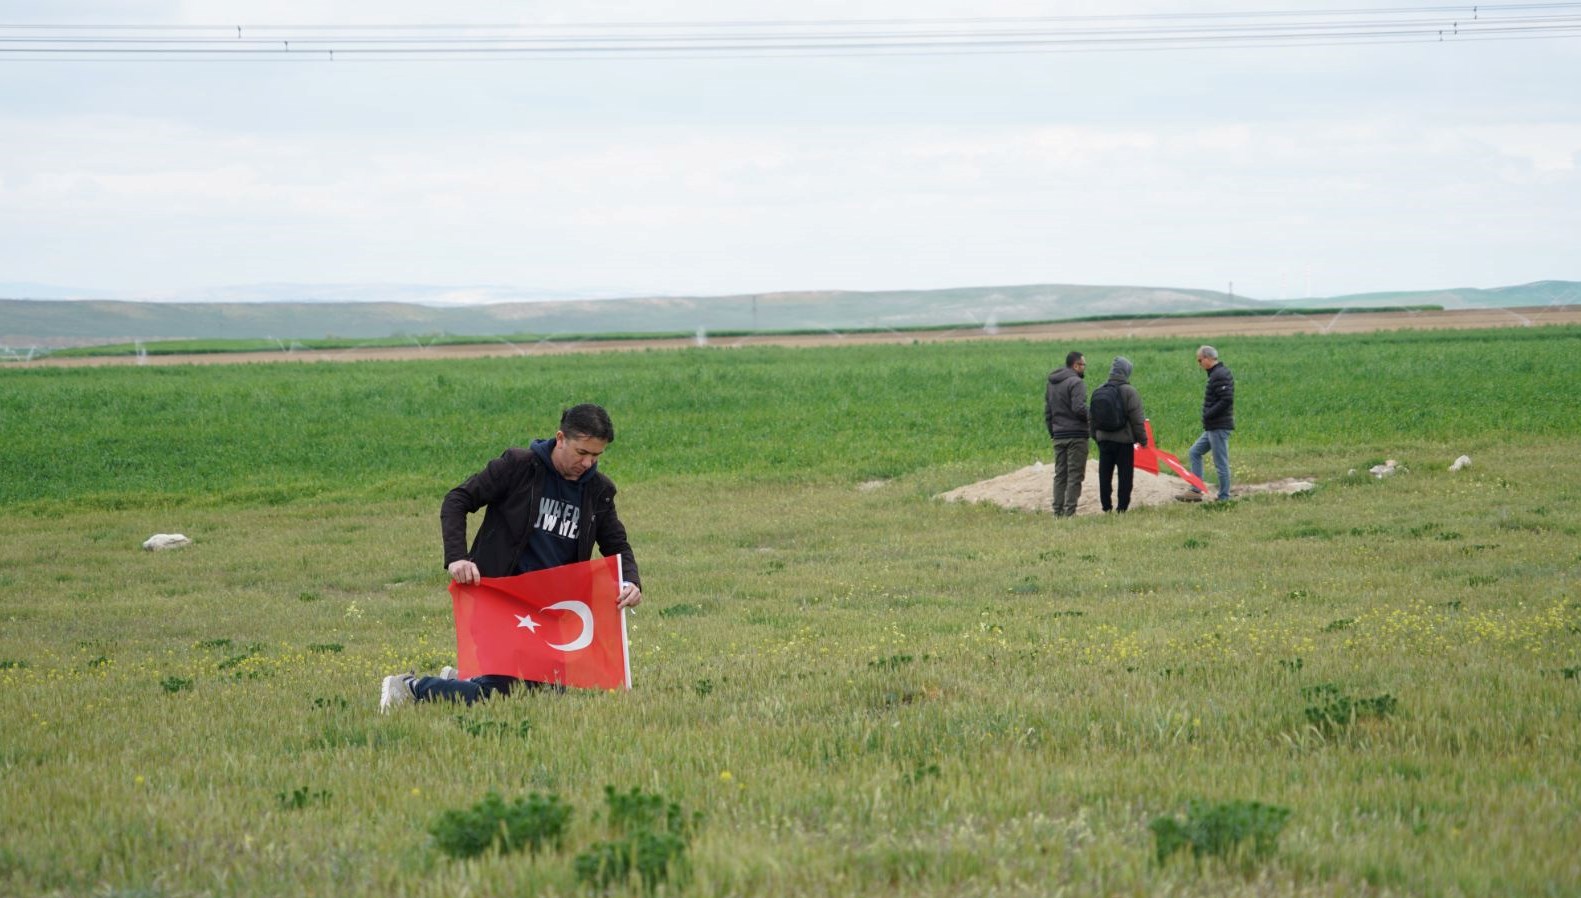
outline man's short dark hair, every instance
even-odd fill
[[[593,438],[610,444],[615,438],[614,428],[608,413],[600,405],[585,403],[563,410],[558,429],[569,439]]]
[[[1077,351],[1072,351],[1067,354],[1065,361],[1066,367],[1071,367],[1078,361],[1084,358],[1084,353]]]

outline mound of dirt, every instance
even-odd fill
[[[1051,512],[1053,466],[1038,463],[1004,475],[951,490],[937,497],[948,501],[989,502],[1013,509]],[[1187,488],[1184,482],[1171,474],[1154,475],[1138,470],[1134,474],[1131,509],[1172,503],[1175,496]],[[1288,494],[1313,489],[1313,481],[1287,478],[1276,482],[1257,484],[1232,484],[1232,497],[1271,492]],[[1098,491],[1098,461],[1089,458],[1076,514],[1101,513]]]

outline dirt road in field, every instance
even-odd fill
[[[706,345],[721,347],[768,345],[799,347],[1006,339],[1065,341],[1086,339],[1183,337],[1207,339],[1228,336],[1274,335],[1538,326],[1556,324],[1581,324],[1581,304],[1527,308],[1408,312],[1345,312],[1316,315],[1293,314],[1249,317],[1151,318],[1004,326],[989,332],[981,328],[929,331],[734,337],[706,340]],[[516,344],[506,342],[420,347],[375,347],[332,350],[311,350],[77,358],[44,358],[15,364],[20,367],[209,364],[386,360],[437,360],[500,356],[529,356],[573,353],[683,348],[703,345],[696,337],[643,340],[553,340]]]

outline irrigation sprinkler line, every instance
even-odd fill
[[[509,347],[516,352],[518,356],[524,356],[528,354],[527,350],[502,337],[496,337],[497,340]]]

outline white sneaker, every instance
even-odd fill
[[[410,703],[415,702],[416,698],[412,688],[415,677],[409,674],[398,674],[384,677],[381,692],[380,709],[381,713],[388,713],[395,708]]]
[[[458,668],[446,665],[442,668],[438,674],[439,678],[450,680],[458,679]]]

